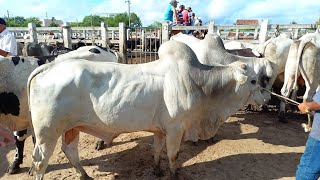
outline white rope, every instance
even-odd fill
[[[262,87],[260,87],[261,89],[268,92],[273,95],[278,97],[279,98],[286,100],[287,102],[292,104],[294,105],[298,105],[301,104],[293,100],[283,96],[275,93],[269,90]]]

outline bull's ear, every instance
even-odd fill
[[[242,84],[246,83],[246,82],[248,78],[248,77],[242,74],[240,74],[236,76],[236,81],[240,84]]]

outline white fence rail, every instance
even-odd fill
[[[314,32],[316,28],[320,27],[315,24],[266,24],[268,30],[265,34],[261,34],[261,25],[215,25],[213,21],[211,21],[208,26],[175,26],[171,27],[167,22],[164,22],[159,30],[153,34],[147,34],[144,26],[143,28],[139,27],[135,31],[131,31],[130,28],[126,27],[124,23],[119,23],[119,27],[107,27],[105,23],[102,22],[100,27],[73,27],[71,28],[69,23],[65,23],[62,27],[35,27],[35,25],[29,22],[28,27],[7,27],[15,36],[18,42],[42,42],[53,43],[57,42],[64,43],[64,46],[70,48],[73,43],[77,43],[80,40],[85,43],[94,44],[99,44],[104,47],[106,47],[111,44],[116,44],[119,48],[119,52],[122,56],[123,60],[126,61],[127,55],[127,41],[133,37],[140,39],[144,42],[144,39],[150,37],[155,37],[159,39],[161,43],[169,40],[173,32],[176,31],[190,30],[205,31],[218,34],[226,41],[231,40],[245,40],[254,43],[259,43],[258,38],[263,36],[267,38],[278,33],[287,33],[291,34],[293,39],[303,35],[304,34],[310,32]]]

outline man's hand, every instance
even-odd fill
[[[309,103],[305,102],[302,102],[304,103],[300,103],[298,106],[299,110],[304,114],[311,112],[310,111],[310,109],[307,104]]]
[[[13,133],[5,128],[4,128],[0,126],[0,147],[2,147],[12,144],[14,144],[15,140],[13,136]]]

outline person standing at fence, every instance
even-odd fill
[[[184,25],[183,23],[184,21],[183,17],[183,13],[181,13],[185,10],[185,6],[184,5],[180,5],[177,11],[178,16],[177,23],[177,24]]]
[[[15,37],[10,33],[6,27],[6,23],[4,19],[2,18],[0,18],[0,57],[15,56],[17,55],[17,45]]]
[[[170,26],[173,26],[177,24],[177,20],[179,19],[177,12],[175,8],[177,7],[178,1],[174,0],[171,0],[168,7],[166,9],[164,15],[164,19],[162,20],[167,21],[168,21]]]
[[[306,143],[306,147],[304,153],[301,158],[300,161],[296,174],[296,179],[299,180],[315,180],[319,178],[320,176],[320,91],[317,91],[313,97],[313,101],[311,102],[304,102],[298,105],[299,110],[303,113],[306,113],[311,111],[315,111],[312,127],[311,131],[309,135]]]
[[[183,20],[183,25],[188,26],[190,26],[190,21],[189,10],[187,10],[191,8],[189,6],[188,8],[183,10],[182,12]]]

